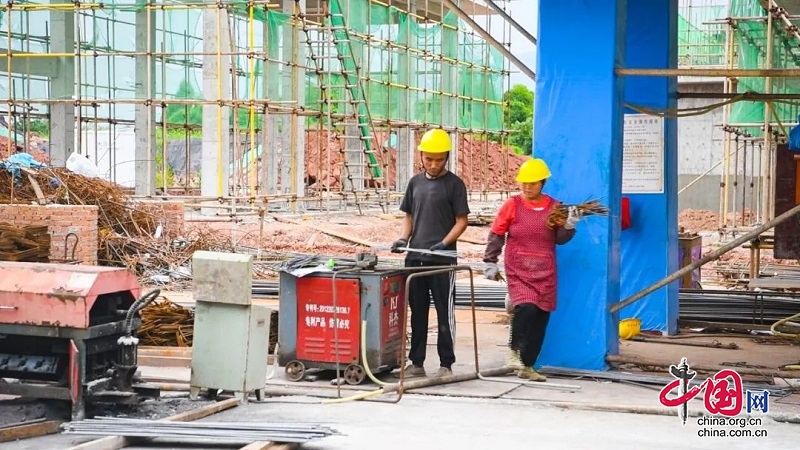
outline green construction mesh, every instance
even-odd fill
[[[678,41],[680,64],[684,66],[710,66],[725,67],[726,24],[711,24],[707,22],[723,19],[727,16],[744,19],[737,21],[737,29],[733,31],[734,67],[742,69],[759,69],[767,66],[767,14],[758,0],[730,0],[730,10],[714,1],[691,0],[682,2],[680,9]],[[772,67],[779,69],[792,69],[800,67],[800,54],[796,50],[800,44],[800,39],[786,31],[787,26],[783,21],[775,20],[773,30]],[[737,102],[732,107],[728,122],[732,125],[747,131],[755,136],[761,136],[766,104],[762,102]],[[773,123],[793,123],[797,121],[798,107],[794,102],[772,102],[771,107],[775,113],[769,120]],[[772,78],[772,93],[800,93],[800,78]],[[766,78],[742,77],[738,79],[737,92],[766,92]],[[800,21],[794,21],[794,25],[800,25]]]
[[[352,52],[365,80],[361,94],[372,118],[418,123],[438,123],[480,131],[496,132],[503,129],[502,101],[504,60],[499,52],[468,32],[467,26],[451,13],[446,14],[441,24],[420,23],[415,16],[370,0],[340,0],[344,23],[348,31],[336,33],[337,45],[322,44],[328,37],[316,32],[311,24],[311,47],[301,40],[299,64],[314,68],[311,54],[329,56],[344,51]],[[227,1],[236,13],[230,28],[232,52],[254,51],[256,57],[230,56],[238,74],[233,97],[241,99],[268,99],[290,108],[296,98],[292,91],[297,88],[307,110],[326,111],[320,92],[321,85],[328,85],[333,99],[346,99],[342,69],[334,61],[320,73],[308,69],[297,87],[292,86],[292,69],[284,62],[291,60],[292,16],[277,9],[266,10],[259,4],[251,20],[246,0]],[[141,0],[107,1],[98,9],[82,9],[75,17],[79,23],[82,55],[78,60],[82,98],[115,99],[117,104],[100,103],[94,107],[82,107],[80,114],[85,118],[133,120],[135,105],[130,100],[143,97],[136,93],[136,58],[113,53],[136,51],[136,19],[145,20]],[[203,99],[203,42],[202,37],[204,8],[184,8],[176,1],[177,7],[153,10],[155,51],[170,55],[154,58],[155,91],[150,97],[164,100],[166,123],[200,128],[203,106],[170,103],[170,99]],[[14,9],[0,13],[0,37],[17,51],[40,53],[54,53],[53,41],[48,39],[56,12],[44,8],[48,1],[13,3],[43,5],[36,9]],[[0,77],[0,96],[21,99],[68,98],[76,93],[51,88],[46,76],[30,76],[14,73],[9,84],[6,75]],[[236,115],[240,127],[249,127],[253,117],[248,107],[240,107]],[[155,119],[161,122],[162,108],[155,108]],[[37,58],[30,60],[37,65],[53,58]],[[112,54],[91,55],[96,50]]]

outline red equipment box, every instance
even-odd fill
[[[306,369],[336,370],[338,361],[346,382],[357,385],[366,378],[361,345],[362,321],[366,321],[366,357],[370,370],[374,373],[389,371],[399,367],[403,319],[406,312],[405,293],[406,273],[401,271],[367,270],[361,272],[341,273],[334,279],[331,273],[319,273],[298,277],[282,272],[280,282],[279,335],[279,364],[286,366],[287,380],[298,381],[303,379]]]

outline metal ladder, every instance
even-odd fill
[[[388,181],[381,166],[381,160],[373,132],[373,123],[368,104],[359,65],[355,58],[352,43],[345,22],[345,16],[339,0],[321,0],[318,7],[323,10],[315,15],[306,14],[302,9],[299,1],[295,0],[295,7],[320,85],[323,107],[335,137],[341,140],[340,153],[342,160],[342,190],[349,189],[353,196],[359,215],[363,214],[359,197],[360,191],[367,189],[367,182],[371,183],[383,212],[387,212],[388,202],[386,185]],[[344,85],[332,85],[325,82],[325,74],[339,74],[344,81]],[[319,18],[313,22],[322,25],[313,29],[321,35],[315,39],[310,35],[309,18]],[[326,50],[335,50],[332,54],[315,55],[315,44],[322,44]],[[346,99],[336,99],[331,96],[332,89],[343,89],[346,93]],[[349,162],[351,156],[357,156],[365,159],[356,163]],[[332,60],[338,61],[339,70],[331,71]],[[343,111],[332,112],[337,107]],[[364,177],[368,169],[369,179]]]

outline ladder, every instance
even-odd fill
[[[381,166],[381,157],[373,131],[373,124],[359,67],[345,21],[345,15],[339,0],[320,0],[318,13],[313,16],[302,11],[299,1],[295,0],[296,10],[320,85],[323,107],[336,138],[341,140],[340,155],[342,159],[340,178],[343,190],[348,190],[352,193],[359,215],[363,214],[359,194],[371,184],[383,212],[387,212],[388,202],[386,185],[388,181]],[[343,90],[346,94],[344,99],[333,98],[331,90]],[[309,20],[312,16],[317,27],[313,28],[319,35],[312,38]],[[331,84],[332,73],[339,74],[343,84]],[[315,45],[321,45],[326,51],[315,53]],[[338,69],[332,70],[332,65],[338,65]],[[365,173],[369,173],[369,180],[365,179]]]

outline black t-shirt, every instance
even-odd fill
[[[434,179],[429,179],[424,172],[415,175],[409,181],[399,209],[403,212],[411,215],[413,228],[409,244],[409,248],[427,249],[442,241],[455,224],[456,217],[469,215],[470,211],[468,204],[466,187],[463,181],[456,175],[449,171],[444,175]],[[414,252],[408,252],[406,259],[436,262],[444,264],[452,264],[456,259]],[[447,250],[458,250],[455,242],[448,245]]]

